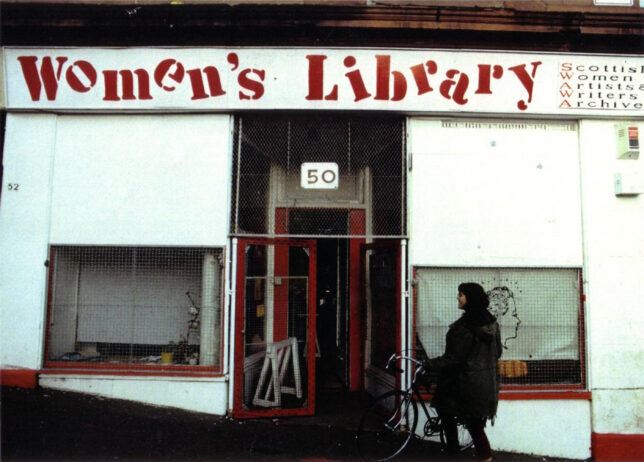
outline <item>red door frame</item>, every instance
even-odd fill
[[[361,313],[363,288],[362,280],[361,247],[367,241],[363,238],[352,238],[349,242],[349,282],[350,286],[349,309],[349,391],[360,391],[363,387],[364,353],[363,325]],[[351,235],[366,235],[366,215],[364,210],[351,210],[349,222]]]
[[[258,238],[239,238],[237,252],[236,296],[234,344],[235,348],[234,360],[235,364],[233,400],[233,416],[237,418],[270,417],[304,415],[312,415],[315,411],[315,350],[316,314],[316,263],[317,249],[315,240],[301,240]],[[299,408],[274,408],[251,410],[243,410],[244,355],[244,337],[243,332],[245,309],[245,274],[246,270],[245,253],[246,244],[269,245],[276,245],[294,247],[309,247],[308,320],[309,318],[307,348],[308,353],[307,364],[307,403],[305,407]],[[287,249],[275,251],[275,275],[288,274],[288,252],[283,252]],[[274,340],[279,336],[286,333],[275,331]]]

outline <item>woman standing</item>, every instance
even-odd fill
[[[458,452],[458,443],[455,419],[457,415],[465,424],[472,437],[478,458],[485,462],[492,462],[490,445],[485,432],[486,421],[495,417],[497,408],[499,385],[497,374],[497,362],[502,352],[499,327],[495,317],[488,311],[489,299],[482,286],[475,283],[463,283],[458,286],[458,308],[464,310],[462,316],[450,326],[446,336],[446,348],[443,355],[426,361],[424,365],[427,371],[439,373],[436,392],[433,401],[444,423],[448,452],[454,453]]]

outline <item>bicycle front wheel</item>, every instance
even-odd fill
[[[418,412],[416,403],[411,394],[400,390],[393,390],[378,397],[365,412],[362,417],[358,428],[357,437],[358,451],[365,460],[374,461],[384,461],[389,460],[401,453],[414,435],[417,423]]]

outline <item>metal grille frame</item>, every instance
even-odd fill
[[[586,351],[583,279],[581,268],[490,268],[433,267],[415,266],[413,270],[414,332],[414,345],[420,357],[441,355],[444,347],[444,337],[450,324],[460,316],[456,306],[457,285],[461,282],[478,282],[484,287],[490,298],[490,311],[497,317],[502,328],[503,355],[499,363],[499,369],[502,391],[585,390],[587,386],[586,375]],[[442,307],[438,309],[445,321],[433,326],[433,335],[422,334],[423,329],[427,329],[428,316],[423,316],[422,310],[437,310],[429,306],[435,303],[435,297],[440,297]],[[447,287],[439,288],[436,296],[422,293],[447,283]],[[535,302],[533,295],[540,292],[544,294],[544,300]],[[530,330],[543,330],[543,335],[529,335]],[[501,275],[494,282],[491,274]],[[542,310],[541,314],[527,313]],[[519,282],[511,280],[518,275]]]
[[[223,359],[223,260],[225,253],[223,248],[186,247],[53,246],[50,250],[50,266],[45,367],[84,370],[183,372],[193,374],[216,374],[221,370]]]
[[[279,114],[275,115],[241,115],[235,118],[235,125],[231,219],[231,235],[247,237],[275,237],[308,238],[330,237],[383,238],[403,238],[407,236],[406,147],[405,118],[398,117],[315,114]],[[301,165],[305,162],[332,162],[338,165],[339,185],[336,189],[306,189],[300,185]],[[356,211],[365,211],[367,218],[365,229],[358,232],[350,226],[350,214]]]

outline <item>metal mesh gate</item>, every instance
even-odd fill
[[[321,237],[373,236],[380,237],[399,237],[406,235],[405,214],[406,199],[405,172],[404,118],[315,115],[309,116],[282,115],[237,117],[236,126],[231,234],[238,235]],[[302,180],[303,164],[331,164],[337,167],[337,186],[323,188],[311,187]],[[365,230],[350,227],[351,211],[364,211],[366,218]],[[309,179],[316,175],[326,180],[336,175],[323,169],[309,174]]]
[[[315,329],[315,275],[316,246],[314,240],[300,241],[249,239],[240,239],[238,250],[239,263],[238,286],[243,286],[243,291],[237,292],[237,317],[236,355],[237,361],[234,412],[239,417],[310,414],[314,407],[314,366],[316,348]]]

